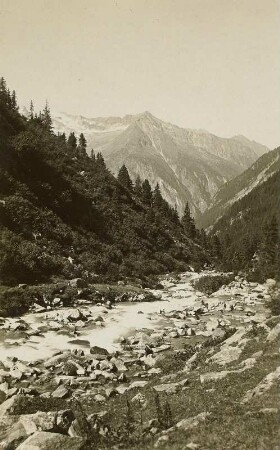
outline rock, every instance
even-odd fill
[[[267,341],[272,342],[279,338],[280,330],[280,324],[278,323],[275,327],[270,330],[267,336]]]
[[[110,387],[106,389],[105,388],[105,393],[107,398],[115,397],[118,393],[114,388]]]
[[[164,392],[168,394],[173,394],[177,392],[180,388],[180,384],[178,383],[169,383],[167,384],[162,384],[155,386],[153,386],[153,389],[158,392]]]
[[[211,382],[212,381],[216,381],[224,378],[228,375],[229,371],[222,371],[218,372],[213,372],[205,373],[200,375],[200,379],[201,383]]]
[[[99,394],[96,394],[94,398],[96,400],[94,401],[100,402],[104,402],[106,399],[103,395]]]
[[[212,339],[223,339],[226,335],[226,331],[224,329],[220,328],[217,328],[213,331],[212,335]]]
[[[74,414],[72,410],[68,409],[69,410],[59,411],[56,415],[56,427],[59,431],[61,433],[66,434],[75,418]]]
[[[88,286],[87,282],[84,279],[80,278],[77,278],[73,279],[69,281],[69,285],[74,288],[84,288]]]
[[[118,382],[123,382],[121,383],[126,382],[127,382],[127,376],[123,373],[122,372],[118,378]]]
[[[56,412],[44,412],[38,411],[37,413],[33,414],[21,415],[19,420],[20,422],[23,426],[25,430],[27,435],[33,434],[37,431],[49,431],[53,429],[55,425],[55,422]]]
[[[210,359],[211,361],[216,363],[220,365],[225,365],[239,359],[240,355],[241,355],[242,351],[239,347],[225,346],[217,353],[213,355]]]
[[[185,431],[187,431],[199,425],[200,422],[204,422],[210,415],[212,413],[205,412],[203,412],[193,417],[187,418],[182,420],[175,425],[175,428],[182,429]]]
[[[20,395],[15,395],[11,397],[3,402],[0,406],[0,417],[2,417],[6,415],[13,415],[15,412],[16,407],[20,404],[25,400],[24,396]]]
[[[83,438],[77,437],[71,437],[56,433],[52,433],[41,431],[35,433],[29,437],[18,447],[17,446],[17,450],[70,450],[80,450],[84,444]]]
[[[35,302],[32,307],[33,311],[36,313],[41,313],[46,311],[46,307],[44,307]]]
[[[272,287],[276,286],[276,280],[272,279],[267,279],[266,281],[266,285],[270,288],[274,288]]]
[[[79,309],[75,309],[77,310],[73,310],[68,314],[67,319],[71,321],[78,321],[86,318],[84,316]]]
[[[141,380],[142,381],[138,380],[140,381],[135,381],[130,385],[128,389],[130,390],[134,388],[142,388],[146,386],[148,382],[149,381]]]
[[[209,331],[213,331],[217,328],[219,327],[219,321],[216,319],[210,319],[206,324],[206,330]]]
[[[186,332],[187,336],[191,336],[195,335],[195,332],[193,328],[188,328]]]
[[[169,436],[166,434],[167,435],[160,436],[154,445],[155,448],[158,448],[165,445],[169,440]]]
[[[96,354],[99,355],[107,355],[105,356],[109,355],[109,352],[104,348],[98,346],[94,346],[90,348],[90,353],[96,355]]]
[[[247,392],[244,397],[241,403],[246,403],[252,399],[254,396],[254,398],[260,396],[271,388],[271,387],[278,379],[280,375],[280,365],[276,370],[270,373],[265,377],[263,379],[256,387],[248,391]],[[1,405],[0,408],[1,410]]]
[[[1,436],[3,440],[0,443],[0,449],[3,450],[8,450],[18,448],[18,447],[28,436],[24,427],[20,422],[18,422],[9,427],[5,434]]]
[[[69,391],[64,385],[60,385],[53,393],[52,391],[52,397],[57,398],[65,398],[69,395]]]

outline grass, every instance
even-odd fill
[[[168,395],[161,393],[159,397],[162,406],[167,399],[172,413],[172,418],[175,423],[185,418],[192,417],[204,411],[212,413],[207,420],[188,432],[177,430],[171,434],[169,439],[164,448],[175,450],[184,449],[187,443],[194,442],[202,449],[216,450],[233,449],[249,450],[262,449],[276,449],[279,443],[278,420],[275,413],[260,413],[261,408],[277,408],[279,403],[279,393],[275,385],[269,391],[246,404],[241,404],[241,400],[247,391],[255,387],[267,374],[275,370],[279,363],[278,348],[277,342],[271,343],[265,343],[265,336],[261,335],[256,338],[250,339],[243,351],[240,360],[225,367],[220,367],[215,364],[207,362],[209,347],[202,348],[199,352],[198,367],[188,374],[180,372],[187,358],[192,353],[189,349],[188,356],[183,348],[177,355],[171,351],[163,355],[157,365],[162,368],[162,374],[153,378],[152,385],[162,384],[161,375],[170,375],[170,382],[179,381],[187,377],[189,381],[189,385],[178,393]],[[122,441],[120,436],[114,440],[114,444],[123,443],[121,448],[145,450],[153,449],[158,436],[143,437],[139,406],[130,401],[139,390],[135,389],[124,395],[110,399],[103,409],[109,410],[109,423],[113,430],[121,430],[126,419],[127,401],[129,399],[132,408],[131,412],[136,422],[137,433],[132,434],[129,441]],[[236,368],[240,361],[249,357],[254,353],[263,350],[263,355],[254,367],[241,373],[234,373],[219,381],[200,384],[199,374],[204,372]],[[145,396],[147,405],[142,412],[143,423],[156,418],[156,409],[153,389],[148,385],[139,391]],[[99,410],[100,406],[94,405],[88,396],[86,408],[88,413]],[[102,445],[106,448],[110,448],[113,443],[104,441]],[[214,343],[216,352],[220,346]]]

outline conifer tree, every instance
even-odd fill
[[[183,226],[184,230],[186,234],[189,238],[193,239],[196,237],[197,233],[193,217],[192,218],[191,214],[188,202],[187,201],[185,208],[183,216],[181,222]]]
[[[153,190],[152,197],[152,203],[153,207],[154,207],[158,210],[160,210],[162,208],[163,204],[163,200],[160,189],[159,185],[157,182],[155,189]]]
[[[71,132],[69,135],[67,142],[68,146],[73,150],[76,150],[77,146],[77,140],[74,132]]]
[[[11,100],[11,106],[14,111],[17,111],[18,109],[17,103],[16,94],[15,90],[12,91]]]
[[[127,169],[125,165],[123,164],[119,171],[117,178],[120,184],[131,192],[133,185]]]
[[[95,161],[95,154],[93,149],[91,149],[91,155],[90,156],[93,161]]]
[[[142,196],[143,202],[147,204],[147,205],[151,205],[152,201],[152,189],[150,184],[148,180],[146,179],[145,179],[142,185]]]
[[[47,131],[51,132],[52,128],[52,122],[49,105],[47,100],[43,111],[41,115],[41,117],[42,123],[44,127]]]
[[[85,137],[83,133],[81,133],[79,137],[78,150],[80,155],[81,155],[85,156],[86,154],[87,142]]]
[[[28,118],[32,120],[34,119],[34,105],[32,100],[31,99],[29,111]]]
[[[104,159],[104,158],[101,152],[98,152],[96,156],[96,161],[95,159],[97,167],[99,167],[101,169],[106,169],[106,165]]]
[[[139,175],[137,175],[134,185],[134,192],[137,197],[141,197],[142,193],[142,183]]]

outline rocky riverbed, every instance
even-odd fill
[[[155,301],[112,304],[111,302],[94,305],[82,299],[70,308],[55,307],[38,310],[18,318],[4,318],[0,320],[0,448],[27,450],[34,449],[62,449],[105,448],[113,445],[117,448],[149,448],[164,446],[168,448],[224,448],[192,441],[190,432],[203,426],[207,427],[216,414],[208,399],[203,410],[197,410],[202,388],[205,396],[217,389],[216,385],[236,377],[249,377],[256,366],[260,365],[267,348],[272,348],[279,336],[279,324],[264,305],[271,297],[271,290],[276,288],[273,279],[264,284],[249,283],[239,277],[210,296],[195,290],[191,282],[203,274],[188,272],[174,278],[170,276],[163,279],[161,289],[151,291]],[[252,385],[233,400],[246,409],[251,400],[264,395],[275,383],[280,369],[269,363],[262,379],[252,377]],[[156,394],[156,402],[165,401],[171,411],[170,419],[161,420],[159,404],[153,409],[151,397]],[[198,399],[193,408],[185,407],[183,398],[193,387],[193,392],[199,388]],[[262,414],[275,414],[275,407],[269,404],[270,412]],[[183,440],[176,441],[178,432]]]

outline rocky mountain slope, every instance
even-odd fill
[[[264,183],[272,176],[280,170],[280,149],[278,148],[267,153],[262,156],[249,168],[237,177],[223,185],[214,197],[211,207],[199,218],[199,223],[202,227],[207,228],[213,226],[217,220],[223,216],[228,211],[230,207],[263,183]],[[275,193],[275,197],[277,197],[277,190]]]
[[[242,137],[226,139],[218,137],[203,130],[185,129],[158,119],[148,112],[136,115],[128,115],[122,118],[118,117],[96,118],[91,119],[80,116],[74,116],[66,114],[59,114],[54,119],[55,130],[59,132],[83,132],[87,138],[89,151],[92,147],[95,152],[101,151],[111,171],[116,174],[124,162],[134,180],[137,175],[147,179],[154,185],[159,182],[164,197],[169,203],[177,206],[179,213],[183,211],[186,201],[190,204],[191,209],[196,216],[206,210],[219,187],[249,167],[258,157],[262,153],[269,151],[266,147]]]

